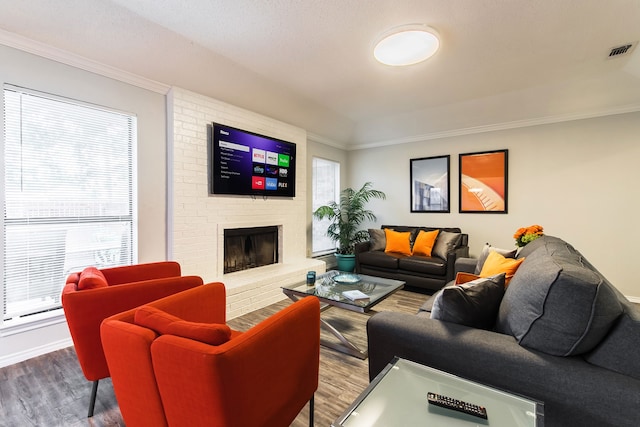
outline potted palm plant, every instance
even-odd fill
[[[372,189],[372,182],[367,182],[358,190],[347,188],[341,191],[339,202],[333,201],[316,209],[312,215],[319,220],[327,219],[331,221],[326,233],[328,237],[337,243],[336,257],[338,262],[338,271],[353,272],[355,265],[355,259],[354,250],[357,243],[363,242],[369,239],[368,231],[359,229],[360,224],[366,220],[375,221],[376,217],[373,212],[365,208],[366,203],[373,198],[385,199],[386,195],[381,191]]]

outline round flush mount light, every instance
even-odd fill
[[[436,31],[428,26],[421,24],[412,24],[396,27],[384,33],[375,46],[374,51],[375,58],[380,62],[387,65],[396,66],[405,66],[415,64],[423,61],[434,55],[438,49],[440,44]]]

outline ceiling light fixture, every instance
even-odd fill
[[[405,66],[415,64],[423,61],[434,55],[438,49],[440,44],[437,34],[435,30],[423,24],[410,24],[393,28],[383,34],[374,49],[374,56],[380,62],[387,65],[396,66]]]

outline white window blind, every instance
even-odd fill
[[[61,291],[68,274],[92,265],[100,268],[130,264],[134,261],[135,246],[134,183],[134,152],[136,141],[136,120],[134,116],[5,84],[4,91],[4,171],[3,320],[59,308]]]
[[[327,204],[332,201],[338,201],[339,197],[340,175],[340,164],[337,162],[315,157],[312,160],[312,210],[314,211],[319,207]],[[320,255],[336,251],[336,243],[326,236],[326,231],[330,223],[329,219],[319,220],[312,218],[312,251],[313,255]]]

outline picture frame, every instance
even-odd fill
[[[459,154],[459,213],[495,213],[504,214],[508,213],[508,149],[470,153]]]
[[[450,213],[450,175],[449,171],[450,165],[450,155],[439,156],[410,159],[410,176],[411,212]]]

